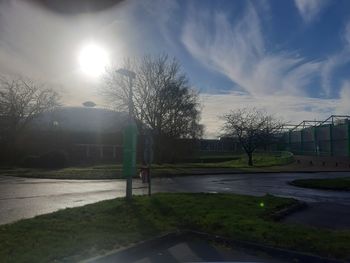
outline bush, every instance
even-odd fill
[[[30,155],[25,157],[24,157],[22,161],[21,162],[21,166],[28,168],[38,168],[40,165],[40,160],[39,156]]]
[[[218,163],[231,161],[240,159],[242,157],[240,156],[224,156],[226,155],[221,156],[217,155],[219,156],[206,156],[202,157],[185,159],[181,160],[182,162],[187,163]]]
[[[39,156],[31,155],[27,156],[22,160],[21,165],[22,167],[31,168],[40,168],[53,169],[62,168],[66,166],[67,160],[66,153],[62,151],[51,151]]]
[[[65,167],[67,161],[67,157],[65,152],[61,151],[50,151],[40,156],[40,167],[43,168],[47,168],[52,169],[57,168],[61,168]]]

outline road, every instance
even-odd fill
[[[107,199],[124,196],[125,184],[124,180],[69,180],[35,179],[0,176],[0,224],[9,223],[24,218],[29,218],[34,216],[51,212],[69,207],[74,207],[96,202]],[[177,177],[169,178],[157,178],[152,180],[154,192],[191,192],[234,193],[259,196],[269,193],[275,195],[285,197],[291,197],[308,202],[326,202],[335,203],[341,205],[350,205],[350,192],[340,192],[334,191],[314,190],[295,187],[286,183],[289,181],[301,178],[326,178],[350,176],[350,173],[333,173],[271,173],[249,174],[215,175]],[[134,187],[134,194],[147,194],[147,189],[139,188],[143,185],[137,180],[135,180]]]

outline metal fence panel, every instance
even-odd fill
[[[301,132],[299,131],[295,131],[291,132],[291,142],[293,143],[297,142],[301,142]]]
[[[350,123],[344,123],[346,124],[332,125],[325,125],[317,127],[312,127],[306,128],[302,130],[297,131],[293,131],[286,133],[285,140],[285,148],[289,150],[295,154],[307,155],[330,156],[350,156],[350,141],[349,134],[350,132],[349,127]]]

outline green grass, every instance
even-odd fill
[[[77,208],[67,209],[6,225],[0,225],[0,262],[75,262],[117,248],[142,240],[148,239],[161,234],[179,229],[192,229],[220,235],[240,240],[256,242],[269,245],[344,259],[350,259],[350,231],[332,231],[275,222],[271,219],[271,214],[296,202],[292,199],[280,198],[269,195],[262,197],[257,197],[223,194],[156,194],[150,198],[145,196],[134,197],[133,201],[129,203],[120,198],[101,202]],[[259,205],[263,202],[264,206]]]
[[[111,179],[122,178],[122,166],[119,164],[110,165],[99,165],[83,167],[70,167],[62,169],[53,170],[37,169],[16,168],[10,169],[0,169],[0,175],[17,176],[23,177],[38,178],[69,179]],[[169,164],[154,164],[152,167],[152,177],[162,176],[181,175],[192,174],[201,169],[230,169],[239,171],[252,169],[247,164],[247,159],[246,155],[237,155],[232,157],[232,161],[218,162],[189,163]],[[254,155],[254,168],[258,168],[285,165],[291,163],[293,160],[293,156],[287,152],[281,152],[276,154],[266,154],[258,153]]]
[[[345,177],[347,178],[341,178],[321,179],[301,179],[290,182],[290,184],[301,187],[310,188],[320,189],[331,190],[335,190],[350,191],[350,177]]]

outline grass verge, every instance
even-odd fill
[[[135,242],[178,229],[190,229],[228,237],[240,240],[249,241],[306,252],[310,252],[323,256],[329,256],[341,259],[350,259],[350,231],[335,231],[312,228],[298,225],[291,225],[275,222],[271,219],[271,215],[280,210],[296,203],[293,199],[280,198],[269,195],[262,197],[222,194],[157,194],[151,197],[141,196],[134,197],[133,201],[129,203],[120,198],[101,202],[77,208],[71,208],[6,225],[0,226],[0,257],[2,262],[75,262]]]
[[[350,191],[350,177],[344,177],[346,178],[341,178],[321,179],[300,179],[290,182],[291,185],[307,188],[322,189],[329,190],[333,190]]]
[[[200,174],[202,170],[211,172],[220,169],[229,169],[239,171],[247,170],[248,171],[264,167],[279,166],[288,164],[293,161],[293,157],[291,153],[287,152],[281,152],[277,154],[264,154],[258,153],[254,155],[254,167],[248,167],[247,162],[247,158],[245,155],[231,156],[233,160],[222,162],[216,162],[190,163],[168,164],[154,164],[152,167],[152,177],[179,175]],[[0,169],[0,175],[15,176],[21,177],[36,178],[63,179],[115,179],[122,178],[122,166],[117,164],[113,165],[98,165],[86,167],[70,167],[62,169],[53,170],[37,169],[16,168],[10,169]]]

